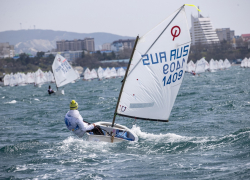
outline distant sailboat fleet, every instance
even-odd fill
[[[202,73],[206,71],[214,72],[218,70],[220,70],[227,69],[231,67],[231,64],[228,59],[222,60],[217,60],[211,59],[209,63],[204,59],[206,58],[202,58],[199,60],[194,64],[194,62],[192,60],[188,63],[186,68],[186,72],[188,72],[193,73],[191,72],[198,73]]]
[[[28,74],[17,72],[19,73],[12,74],[14,73],[8,74],[7,73],[4,77],[4,86],[23,86],[29,84],[40,85],[48,83],[54,83],[55,81],[53,73],[51,71],[47,72],[44,72],[40,69],[39,68],[36,72],[32,72],[26,73]]]
[[[14,74],[13,73],[5,75],[3,80],[4,80],[3,86],[24,86],[28,84],[33,84],[38,87],[42,87],[40,86],[44,84],[54,83],[56,82],[54,74],[50,71],[46,72],[44,72],[40,69],[39,69],[35,72],[30,72],[26,74],[24,73],[19,72]],[[91,72],[87,67],[83,74],[83,80],[89,80],[97,79],[98,77],[99,80],[119,77],[123,77],[125,74],[125,69],[121,67],[116,70],[114,67],[110,69],[108,66],[105,70],[103,68],[99,67],[96,72],[96,69],[92,69]],[[78,71],[75,70],[76,73],[78,77],[78,79],[80,79],[80,75],[79,75]],[[56,86],[59,87],[59,86],[60,85]]]
[[[106,79],[114,78],[119,77],[123,77],[125,75],[125,71],[122,66],[121,68],[120,66],[120,68],[116,70],[114,67],[110,69],[108,66],[105,70],[100,67],[99,67],[97,71],[94,69],[92,69],[91,72],[89,68],[88,68],[83,72],[84,76],[83,80],[90,80],[98,78],[99,80]]]
[[[43,84],[54,83],[56,82],[54,76],[54,75],[51,71],[45,72],[44,72],[40,69],[39,69],[35,72],[30,72],[26,74],[24,73],[19,72],[14,74],[13,73],[5,75],[3,80],[4,80],[3,86],[23,86],[29,84],[33,84],[39,87]],[[195,63],[192,60],[187,63],[185,71],[191,73],[202,73],[206,71],[214,72],[218,70],[220,70],[227,69],[231,67],[231,64],[228,59],[222,60],[216,60],[212,59],[208,62],[204,59],[206,58],[202,58]],[[95,68],[90,71],[89,67],[88,69],[87,67],[83,73],[83,80],[89,81],[94,79],[98,79],[100,80],[105,79],[109,79],[119,77],[124,77],[125,75],[125,71],[123,67],[117,68],[117,71],[115,67],[114,67],[110,69],[109,67],[105,68],[100,67],[96,70]],[[241,63],[240,67],[245,68],[249,68],[250,66],[250,58],[245,58]],[[80,79],[80,75],[76,69],[75,71],[79,78],[77,79]]]
[[[244,68],[249,68],[250,66],[250,58],[248,59],[246,58],[242,60],[241,63],[241,67]]]

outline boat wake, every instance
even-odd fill
[[[142,132],[138,126],[134,125],[131,130],[136,133],[139,137],[139,144],[140,148],[146,146],[145,152],[147,148],[151,150],[146,153],[183,153],[190,151],[205,151],[224,150],[231,146],[235,146],[243,148],[246,148],[246,144],[250,144],[250,128],[241,129],[235,132],[225,135],[221,137],[215,136],[193,137],[183,136],[172,133],[162,134],[154,134],[150,133]]]
[[[161,134],[155,134],[143,132],[141,131],[140,127],[139,127],[135,125],[134,124],[131,130],[137,134],[140,138],[148,140],[166,140],[170,142],[185,141],[189,139],[190,139],[190,138],[183,136],[178,135],[173,133]]]

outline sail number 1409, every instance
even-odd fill
[[[163,84],[164,86],[168,84],[169,84],[176,82],[176,81],[181,79],[183,74],[183,70],[182,70],[179,69],[183,69],[183,65],[185,64],[185,59],[183,59],[181,64],[179,61],[175,62],[173,62],[169,65],[170,64],[165,64],[163,67],[163,74],[168,74],[169,72],[173,74],[170,74],[168,78],[166,77],[168,76],[164,76],[163,80]],[[175,71],[178,71],[179,70],[181,71],[177,72]]]
[[[164,86],[167,84],[171,84],[172,81],[173,83],[177,81],[175,80],[180,80],[183,74],[183,70],[181,70],[181,72],[180,70],[178,74],[177,72],[172,75],[171,73],[167,80],[166,76],[164,76],[163,81]]]

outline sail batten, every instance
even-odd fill
[[[189,53],[191,39],[190,36],[184,6],[181,7],[166,19],[139,39],[129,64],[127,77],[122,88],[115,113],[122,116],[153,121],[168,121],[175,100],[182,82],[186,67]]]
[[[144,120],[153,121],[164,122],[168,122],[169,120],[154,119],[146,118],[138,117],[134,116],[130,116],[122,114],[117,113],[116,115],[117,115],[130,118]]]

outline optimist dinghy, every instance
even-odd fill
[[[169,117],[184,76],[185,68],[187,63],[190,47],[191,40],[187,21],[184,6],[184,5],[166,19],[151,30],[141,38],[137,37],[124,78],[117,103],[112,123],[106,122],[97,122],[95,124],[100,126],[103,131],[104,135],[95,135],[88,132],[88,140],[93,141],[117,142],[124,141],[138,141],[138,136],[130,129],[124,126],[115,123],[116,116],[121,116],[136,119],[155,121],[168,122]]]
[[[58,91],[58,88],[63,86],[67,84],[72,82],[73,81],[77,80],[79,76],[76,72],[64,57],[58,54],[57,54],[55,58],[52,66],[52,70],[54,75],[55,80],[57,89],[57,93],[56,91],[55,94],[64,94],[64,90]]]

